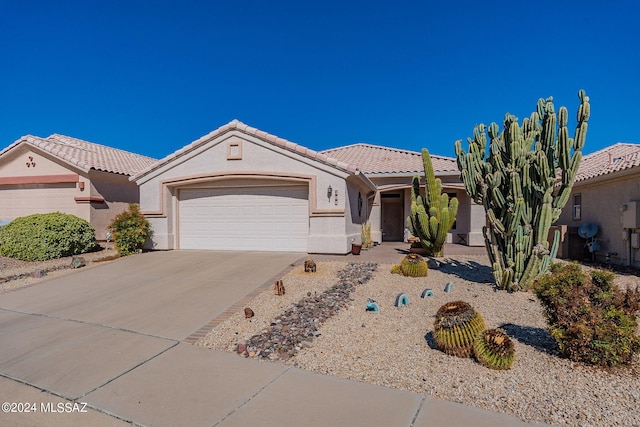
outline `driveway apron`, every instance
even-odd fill
[[[305,254],[285,253],[236,253],[200,251],[147,252],[45,282],[0,296],[0,374],[72,400],[82,397],[176,346],[180,341],[223,312],[237,301],[268,281]]]

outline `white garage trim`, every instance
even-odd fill
[[[179,190],[178,239],[180,249],[235,250],[307,252],[309,229],[308,185],[288,185],[286,186],[269,186],[210,188],[183,188]]]

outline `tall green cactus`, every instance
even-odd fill
[[[569,197],[582,155],[590,112],[589,98],[581,89],[579,93],[580,104],[574,138],[569,138],[567,129],[568,113],[566,107],[561,107],[556,118],[552,98],[539,99],[536,111],[519,126],[517,118],[507,113],[504,122],[504,130],[499,133],[498,124],[492,123],[488,129],[490,143],[487,157],[485,125],[481,124],[474,128],[474,139],[468,138],[469,149],[467,154],[462,148],[460,139],[455,144],[458,168],[467,191],[475,202],[484,206],[487,216],[489,227],[483,227],[484,238],[497,286],[510,291],[527,289],[535,278],[546,271],[550,261],[554,259],[559,241],[559,234],[556,230],[553,244],[549,248],[548,237],[551,224],[557,220]]]
[[[417,174],[412,181],[412,192],[411,215],[407,219],[408,226],[413,235],[420,238],[420,242],[430,255],[438,257],[443,255],[447,234],[456,219],[458,207],[458,201],[455,197],[450,200],[448,194],[441,194],[442,184],[440,178],[436,179],[429,151],[423,148],[422,154],[425,176],[425,194],[423,198],[420,191],[420,178]]]

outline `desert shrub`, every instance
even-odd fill
[[[145,243],[152,235],[151,227],[148,221],[140,211],[138,204],[131,204],[128,210],[117,215],[112,221],[109,227],[112,233],[113,240],[120,255],[125,256],[137,252],[142,249]]]
[[[56,212],[55,213],[37,214],[18,218],[4,226],[0,227],[0,255],[27,261],[42,261],[89,252],[96,248],[95,231],[87,221],[73,215]]]
[[[569,264],[554,264],[551,269],[551,273],[537,279],[534,285],[534,290],[544,308],[550,331],[562,354],[572,360],[603,366],[612,366],[630,362],[634,354],[640,351],[640,338],[637,334],[637,319],[635,315],[640,307],[640,293],[637,287],[624,292],[615,286],[613,273],[601,270],[595,270],[589,275],[585,274],[577,263]]]

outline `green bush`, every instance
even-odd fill
[[[4,226],[0,227],[0,255],[27,261],[39,261],[52,259],[84,253],[91,251],[96,248],[95,231],[91,225],[86,221],[73,215],[57,212],[45,214],[36,214],[18,218]]]
[[[126,256],[137,252],[142,249],[145,243],[152,235],[150,224],[141,212],[137,204],[131,204],[128,210],[117,215],[112,221],[109,227],[112,233],[113,240],[120,255]]]
[[[536,280],[534,289],[544,308],[551,334],[557,343],[562,354],[572,360],[603,366],[612,366],[631,362],[634,353],[640,352],[640,338],[637,334],[637,320],[635,316],[640,307],[640,292],[629,288],[625,293],[613,284],[614,275],[610,271],[594,270],[590,276],[584,273],[577,263],[563,265],[553,264],[550,274],[541,277]]]

